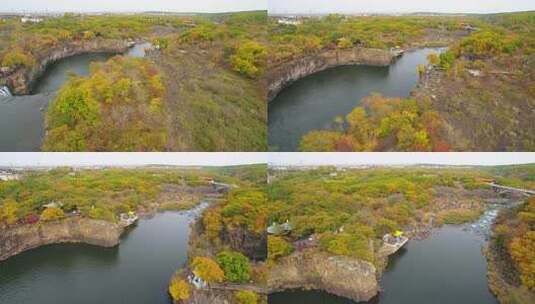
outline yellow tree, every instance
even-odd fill
[[[212,241],[220,240],[219,239],[219,235],[223,227],[219,210],[208,210],[202,220],[207,237]]]
[[[1,205],[0,210],[0,222],[4,222],[9,225],[16,223],[18,219],[17,213],[18,211],[18,207],[17,202],[11,199],[9,199],[4,201]]]
[[[54,207],[50,207],[52,208],[46,208],[42,213],[40,219],[43,221],[54,221],[59,220],[64,218],[64,213],[62,209]]]
[[[174,278],[171,283],[169,287],[169,292],[174,300],[176,301],[180,301],[189,299],[190,295],[190,291],[188,283],[185,280],[177,278]]]
[[[220,267],[215,261],[207,257],[196,257],[192,263],[193,273],[198,277],[209,283],[219,283],[223,281],[225,277],[223,270]]]

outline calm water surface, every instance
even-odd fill
[[[202,204],[198,209],[182,213],[171,212],[159,214],[150,219],[141,219],[137,226],[124,236],[119,247],[113,248],[104,248],[86,245],[72,244],[49,245],[20,254],[0,263],[0,303],[27,304],[89,303],[166,304],[170,303],[167,293],[168,282],[175,270],[183,265],[187,257],[188,238],[190,230],[189,225],[206,204]]]
[[[89,74],[89,70],[91,62],[104,62],[116,54],[101,54],[83,54],[63,59],[49,66],[43,75],[38,79],[36,84],[32,91],[32,95],[5,97],[0,97],[0,151],[39,151],[44,133],[44,117],[49,101],[53,99],[56,93],[62,86],[68,78],[69,74],[74,74],[84,76]],[[124,55],[136,57],[145,57],[145,50],[151,47],[151,43],[143,43],[136,45],[128,50]]]
[[[418,65],[427,63],[426,58],[428,54],[442,51],[442,48],[426,48],[406,53],[390,67],[360,66],[349,66],[337,67],[313,74],[297,81],[281,91],[277,97],[269,103],[269,145],[271,150],[278,151],[296,151],[302,136],[312,130],[325,129],[331,128],[334,117],[347,115],[351,110],[359,104],[361,99],[375,92],[387,96],[395,96],[406,97],[417,83],[418,77],[416,69]]]
[[[446,226],[433,233],[431,237],[420,241],[411,240],[404,248],[390,258],[389,264],[380,284],[384,291],[369,304],[460,304],[464,303],[493,304],[498,302],[490,292],[487,285],[486,270],[486,261],[480,250],[485,241],[484,236],[459,226]],[[354,304],[355,302],[318,291],[290,291],[270,295],[268,304]]]

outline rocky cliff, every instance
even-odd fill
[[[7,85],[11,91],[13,95],[19,95],[30,94],[32,88],[35,82],[44,72],[49,65],[59,60],[79,54],[90,53],[123,53],[134,43],[122,40],[95,39],[90,41],[76,41],[63,44],[54,48],[49,49],[37,58],[37,63],[30,67],[21,68],[10,71],[4,71],[0,76],[0,85]]]
[[[268,86],[268,101],[273,100],[281,90],[293,82],[301,78],[332,67],[347,65],[356,65],[360,64],[382,66],[390,65],[396,57],[396,54],[388,50],[363,48],[350,48],[352,49],[334,50],[328,50],[298,58],[270,66],[267,76]]]
[[[120,225],[104,221],[77,217],[72,217],[60,221],[50,222],[46,222],[30,225],[21,225],[0,230],[0,261],[1,261],[27,250],[50,244],[59,243],[84,243],[106,247],[112,247],[119,244],[121,235],[125,228]]]
[[[294,253],[277,261],[270,270],[268,280],[268,287],[271,293],[288,289],[312,289],[323,290],[329,293],[351,299],[357,302],[371,300],[379,291],[379,285],[377,279],[377,271],[374,265],[368,262],[348,257],[336,256],[331,256],[325,253],[317,251],[313,249],[308,249],[303,251]]]

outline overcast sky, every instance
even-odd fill
[[[163,11],[186,12],[223,12],[253,10],[266,10],[267,6],[267,0],[88,0],[84,1],[74,0],[3,0],[0,6],[0,11],[7,12],[42,11],[51,11],[55,12],[59,11],[78,12],[92,12],[113,11],[117,12],[144,11]]]
[[[497,165],[518,164],[535,163],[535,153],[509,153],[501,152],[499,153],[271,153],[269,156],[269,164],[278,165],[360,165],[364,164],[383,165],[426,164],[457,165]]]
[[[382,13],[405,12],[431,12],[454,13],[487,13],[517,11],[535,10],[535,0],[370,0],[268,0],[268,9],[270,14],[285,14],[308,13],[312,14],[321,13],[358,13],[369,12]]]
[[[278,165],[353,165],[364,164],[387,165],[412,164],[476,165],[497,165],[535,163],[535,153],[387,153],[249,153],[245,152],[227,153],[219,153],[0,153],[0,166],[78,166],[143,165],[153,164],[168,165],[192,165],[215,166],[261,163],[266,163]]]
[[[164,165],[219,166],[263,163],[267,163],[267,157],[266,153],[250,153],[245,152],[229,153],[222,152],[218,153],[184,152],[186,153],[0,153],[0,166],[89,166],[146,165],[153,164]]]

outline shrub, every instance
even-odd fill
[[[480,215],[480,211],[478,210],[463,209],[455,209],[444,211],[440,214],[441,218],[445,224],[460,224],[473,221],[477,219]]]
[[[43,221],[56,221],[64,218],[65,216],[63,210],[59,208],[53,207],[49,207],[51,208],[46,208],[41,214],[40,219]]]
[[[371,250],[370,246],[368,242],[368,238],[362,235],[346,233],[340,233],[336,234],[332,233],[324,233],[320,239],[320,243],[323,249],[329,252],[337,255],[350,256],[367,261],[373,261],[373,254]]]
[[[3,222],[9,225],[11,225],[17,222],[18,220],[18,205],[16,201],[11,199],[6,199],[8,200],[4,200],[0,206],[0,222]]]
[[[273,236],[268,236],[267,246],[268,248],[268,259],[275,260],[281,257],[287,256],[288,255],[292,253],[294,249],[293,246],[281,237]]]
[[[252,291],[245,290],[241,290],[241,291],[236,292],[235,296],[236,298],[236,302],[239,304],[255,304],[258,302],[258,298],[257,294]]]
[[[354,45],[353,44],[350,39],[344,38],[339,38],[337,42],[337,48],[341,49],[345,49],[350,48]]]
[[[342,135],[340,132],[330,131],[312,131],[303,136],[300,143],[299,148],[300,151],[308,151],[323,152],[336,151],[337,143]]]
[[[115,221],[115,217],[114,213],[110,210],[106,208],[102,207],[92,207],[89,211],[88,216],[93,219],[102,220],[113,222]]]
[[[267,58],[267,52],[266,47],[254,41],[248,41],[243,43],[237,47],[234,55],[230,58],[233,70],[245,75],[251,78],[255,78],[263,73],[263,67]]]
[[[27,67],[32,65],[35,61],[31,55],[20,50],[13,50],[4,55],[4,56],[2,60],[2,66],[5,66],[14,68],[26,66]]]
[[[158,48],[163,50],[168,48],[169,46],[169,40],[166,38],[155,38],[152,43]]]
[[[439,66],[444,69],[448,70],[452,68],[455,62],[455,56],[452,52],[448,51],[447,52],[441,53],[439,59],[440,57],[440,61]]]
[[[535,231],[529,231],[523,236],[514,238],[511,243],[510,248],[511,255],[515,264],[519,270],[522,283],[527,287],[535,291]]]

